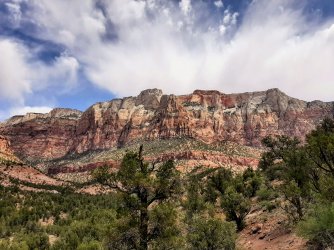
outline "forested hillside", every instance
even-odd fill
[[[76,185],[56,186],[39,183],[37,192],[20,190],[20,181],[14,178],[10,179],[11,185],[0,185],[0,249],[191,249],[253,249],[242,240],[250,235],[256,235],[261,240],[270,244],[270,235],[275,231],[264,232],[269,218],[279,218],[279,225],[307,240],[307,244],[296,247],[315,249],[329,249],[334,246],[334,121],[326,119],[315,130],[308,134],[305,143],[300,143],[297,139],[285,136],[267,137],[262,142],[267,149],[262,155],[258,169],[247,168],[244,172],[237,172],[227,168],[210,168],[198,166],[188,173],[180,173],[172,160],[157,163],[144,161],[143,154],[145,148],[141,147],[134,152],[127,152],[121,161],[118,171],[107,165],[97,168],[91,172],[92,177],[89,182]],[[101,191],[94,195],[83,194],[78,191],[84,186],[93,184],[101,186]],[[8,168],[13,163],[7,162]]]

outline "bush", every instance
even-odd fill
[[[248,198],[244,197],[242,193],[238,193],[233,187],[229,187],[226,191],[222,198],[221,202],[221,206],[226,214],[227,220],[231,221],[235,221],[237,225],[237,228],[239,231],[243,229],[245,225],[245,221],[244,220],[250,209],[250,201]]]
[[[211,218],[208,219],[201,217],[194,219],[190,226],[188,237],[188,241],[192,249],[197,250],[209,249],[214,250],[222,249],[229,250],[235,249],[236,233],[236,226],[234,222],[228,222],[220,220],[221,219]]]
[[[263,200],[263,201],[260,202],[260,204],[263,208],[264,209],[268,211],[269,212],[270,212],[276,208],[277,208],[277,203],[275,202]]]
[[[256,195],[260,201],[269,201],[274,199],[277,198],[277,193],[271,188],[264,185],[262,185],[258,191],[257,190]]]
[[[101,250],[102,248],[101,244],[99,242],[95,241],[91,241],[87,243],[81,243],[78,247],[77,249],[80,250]]]
[[[242,185],[244,186],[244,190],[243,194],[247,197],[254,197],[256,193],[259,189],[262,183],[262,179],[259,173],[259,172],[253,170],[253,169],[249,167],[243,172],[242,177]]]
[[[153,208],[150,215],[151,225],[151,236],[154,240],[151,243],[151,249],[163,250],[166,249],[183,249],[184,244],[182,235],[180,229],[178,225],[178,213],[176,207],[171,203],[166,203],[164,204],[160,204]]]
[[[305,238],[309,239],[309,243],[312,248],[317,249],[324,249],[334,247],[334,203],[328,205],[324,205],[315,208],[311,214],[307,217],[305,221],[299,223],[298,228],[298,233]]]

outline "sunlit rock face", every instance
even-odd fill
[[[307,102],[292,98],[277,89],[258,92],[234,94],[226,94],[214,91],[195,90],[192,94],[179,96],[171,95],[163,95],[162,91],[157,89],[143,90],[137,97],[127,97],[106,102],[96,103],[84,112],[68,109],[55,109],[47,114],[29,114],[12,118],[0,125],[0,134],[9,142],[11,150],[17,155],[23,158],[36,159],[59,158],[71,153],[80,153],[92,150],[107,149],[115,147],[120,147],[135,140],[151,140],[178,137],[188,137],[200,140],[207,143],[226,141],[236,142],[243,145],[261,146],[261,139],[268,135],[275,135],[279,134],[298,137],[302,139],[326,117],[332,118],[334,113],[333,103],[328,103],[317,101]]]

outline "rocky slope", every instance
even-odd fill
[[[124,155],[130,151],[137,151],[142,143],[144,147],[144,159],[148,161],[157,163],[165,161],[169,159],[173,159],[178,169],[183,173],[188,172],[199,166],[204,166],[214,168],[221,167],[230,168],[237,172],[242,171],[247,167],[256,168],[261,154],[261,150],[252,147],[239,145],[235,143],[230,143],[224,142],[211,144],[209,145],[197,140],[189,138],[175,138],[171,139],[144,141],[127,145],[121,148],[115,148],[107,150],[92,151],[81,154],[77,154],[69,155],[60,159],[48,160],[35,163],[34,166],[43,172],[63,180],[79,182],[87,180],[90,176],[89,174],[91,170],[101,166],[107,165],[117,169]]]
[[[39,159],[51,159],[60,158],[72,153],[81,153],[94,150],[104,150],[122,146],[133,141],[178,138],[192,138],[207,143],[230,141],[243,145],[260,146],[261,139],[270,134],[283,134],[302,138],[320,122],[325,116],[334,117],[334,103],[326,103],[318,101],[306,102],[288,96],[277,89],[272,89],[260,92],[233,94],[226,94],[215,91],[208,91],[196,90],[192,94],[179,96],[171,95],[163,95],[162,91],[157,89],[142,91],[138,97],[128,97],[95,104],[83,113],[77,110],[63,109],[55,109],[47,114],[29,114],[12,118],[0,125],[0,135],[8,141],[11,150],[22,159],[34,160]]]

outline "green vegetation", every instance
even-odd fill
[[[140,147],[139,153],[130,153],[126,154],[122,161],[120,169],[115,173],[109,173],[107,167],[98,169],[94,173],[95,179],[104,185],[119,192],[122,196],[125,210],[129,210],[129,215],[131,218],[129,225],[131,231],[135,232],[132,236],[133,248],[143,250],[148,249],[149,242],[154,240],[159,237],[164,237],[177,236],[177,229],[172,226],[172,230],[166,230],[163,222],[171,223],[173,212],[167,212],[168,207],[172,211],[172,206],[166,206],[166,203],[172,201],[180,191],[180,174],[175,168],[172,160],[159,165],[145,163],[142,156],[142,151],[143,147]],[[151,230],[149,229],[150,215],[150,208],[153,204],[162,206],[154,209],[155,219],[159,221]],[[126,242],[126,233],[122,228],[120,232],[122,238],[121,243]],[[114,245],[114,240],[109,243],[113,245],[113,249],[120,248],[119,244]]]
[[[8,250],[23,249],[147,249],[235,249],[236,234],[246,226],[246,216],[255,205],[268,212],[281,208],[286,212],[292,227],[296,227],[299,234],[308,239],[310,249],[334,248],[334,121],[325,119],[317,129],[308,135],[305,142],[301,143],[296,139],[282,136],[264,138],[263,143],[268,149],[262,155],[258,171],[248,168],[243,172],[236,173],[229,169],[223,168],[210,169],[198,166],[189,173],[183,174],[176,170],[174,161],[168,161],[157,164],[143,161],[143,146],[138,152],[131,150],[120,154],[122,160],[119,170],[113,172],[109,166],[96,169],[92,174],[93,178],[88,184],[97,183],[102,184],[107,192],[103,194],[91,195],[76,193],[75,188],[81,188],[84,184],[61,187],[34,184],[11,179],[12,187],[0,187],[0,249]],[[190,147],[203,145],[192,140],[181,140],[162,143],[160,148],[149,147],[146,156],[166,149]],[[238,150],[225,144],[204,146],[209,150],[227,150]],[[19,190],[18,185],[49,191],[37,193]]]
[[[200,217],[194,219],[190,225],[190,228],[188,236],[188,240],[190,243],[191,249],[197,250],[210,249],[223,249],[230,250],[235,249],[235,243],[236,237],[235,228],[235,224],[230,222],[223,221],[220,219],[215,218],[211,218],[207,219],[207,218]]]
[[[218,198],[220,201],[221,207],[226,215],[227,220],[235,222],[238,230],[242,230],[244,226],[244,220],[246,216],[250,210],[251,205],[250,198],[254,197],[262,182],[260,175],[255,171],[248,167],[242,174],[233,174],[231,170],[225,169],[218,169],[218,171],[212,175],[208,176],[207,187],[207,197],[211,202],[215,203]]]
[[[32,184],[12,179],[13,187],[1,187],[0,210],[0,249],[200,249],[204,247],[211,249],[235,249],[236,231],[236,225],[234,221],[228,222],[223,219],[221,207],[217,202],[207,198],[209,186],[205,183],[219,170],[204,170],[198,167],[198,172],[183,176],[176,170],[172,161],[157,164],[147,163],[142,160],[142,147],[138,153],[128,152],[124,157],[118,172],[110,172],[110,167],[104,167],[97,169],[93,172],[94,179],[112,191],[102,195],[91,195],[76,193],[74,188],[58,188],[54,186]],[[50,192],[43,192],[37,193],[18,190],[19,185],[36,188]],[[192,199],[198,197],[198,204]],[[206,234],[205,240],[201,237]]]
[[[330,204],[324,205],[318,205],[313,208],[315,209],[310,210],[310,214],[300,223],[298,228],[300,235],[310,239],[309,245],[317,249],[329,249],[333,247],[334,241],[334,203]]]
[[[182,105],[185,107],[202,107],[201,103],[197,102],[193,102],[189,101],[190,102],[184,102]]]
[[[1,187],[0,192],[0,249],[77,249],[101,249],[97,247],[92,247],[99,245],[99,247],[110,230],[115,224],[118,206],[117,208],[117,198],[114,194],[93,196],[85,194],[68,193],[64,194],[56,194],[43,192],[39,193],[19,191],[17,188],[9,188]],[[57,240],[51,248],[49,240],[52,235]]]
[[[326,118],[319,127],[308,135],[304,144],[301,144],[297,139],[293,139],[283,136],[279,136],[275,138],[269,137],[263,140],[263,144],[269,148],[267,152],[263,154],[260,164],[260,168],[264,174],[271,181],[271,189],[277,192],[283,199],[280,206],[285,210],[290,217],[292,222],[298,223],[298,230],[301,235],[309,239],[310,247],[316,249],[334,248],[334,196],[333,192],[334,188],[334,121]],[[263,198],[271,196],[263,191],[257,191]]]
[[[0,165],[8,166],[17,165],[22,165],[22,163],[21,162],[17,162],[17,161],[5,158],[4,158],[0,156]]]
[[[90,151],[79,154],[70,154],[62,158],[43,162],[43,165],[40,161],[30,162],[31,165],[35,166],[42,171],[50,167],[55,167],[63,165],[77,165],[72,163],[83,164],[88,164],[93,162],[114,161],[121,161],[127,152],[136,152],[142,144],[144,148],[144,157],[153,157],[159,154],[164,154],[194,150],[201,150],[211,152],[222,152],[227,155],[232,156],[238,156],[254,158],[254,159],[258,158],[258,151],[250,147],[239,145],[237,143],[227,142],[220,142],[212,144],[207,144],[198,140],[188,138],[184,138],[174,138],[159,140],[141,140],[133,141],[121,148],[115,148],[108,150],[102,150]],[[79,180],[75,177],[75,181],[85,182],[88,179]]]

